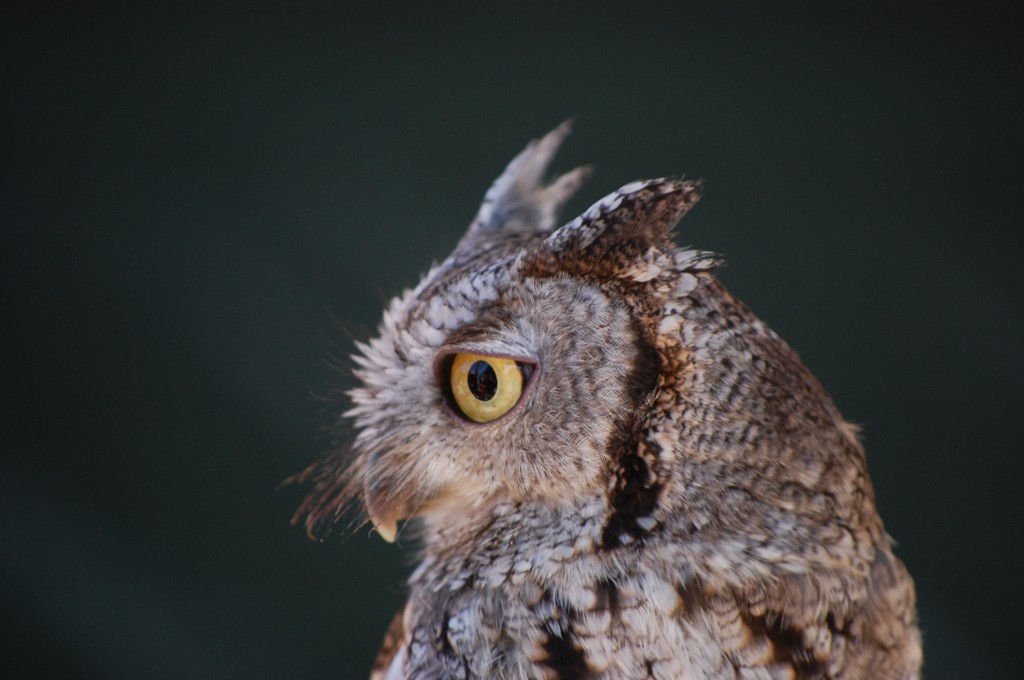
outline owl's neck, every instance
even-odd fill
[[[550,572],[553,564],[597,553],[600,549],[603,527],[609,511],[606,496],[594,496],[558,504],[537,501],[499,502],[493,505],[481,503],[486,509],[475,509],[472,505],[450,506],[423,517],[423,564],[417,572],[429,573],[440,567],[448,578],[457,577],[458,571],[500,563],[511,569]]]

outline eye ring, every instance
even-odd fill
[[[511,413],[523,399],[532,385],[536,364],[517,358],[457,351],[441,356],[436,364],[435,373],[449,407],[456,415],[470,423],[483,425],[491,423]]]

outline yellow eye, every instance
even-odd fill
[[[525,366],[512,359],[464,353],[455,354],[451,365],[450,378],[451,393],[458,408],[467,418],[480,423],[490,422],[505,414],[514,407],[523,394]]]

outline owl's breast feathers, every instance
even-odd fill
[[[684,544],[671,528],[660,525],[629,545],[602,549],[602,522],[585,514],[601,506],[597,500],[576,512],[500,506],[475,540],[464,533],[450,538],[469,542],[463,549],[427,554],[411,580],[411,599],[395,619],[376,663],[373,678],[690,678],[735,677],[792,678],[912,678],[920,662],[911,584],[901,564],[886,550],[878,550],[870,572],[852,586],[830,572],[750,576],[755,566],[731,563],[730,549]]]

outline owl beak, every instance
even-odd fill
[[[394,494],[389,492],[389,486],[378,480],[376,484],[366,485],[365,490],[365,502],[370,519],[375,529],[384,540],[390,543],[395,541],[397,534],[397,521],[406,515],[405,512],[407,504],[394,499]]]
[[[378,474],[371,461],[364,482],[364,500],[369,517],[375,529],[386,542],[395,542],[398,532],[398,521],[430,512],[438,501],[449,496],[442,491],[422,483],[422,479],[411,480],[386,474]]]
[[[391,543],[395,541],[397,534],[397,523],[395,519],[371,514],[371,521],[375,529],[378,533],[386,542]]]

